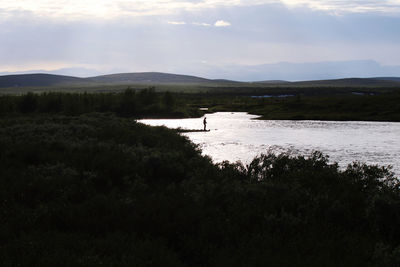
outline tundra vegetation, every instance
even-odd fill
[[[2,266],[340,266],[398,266],[400,262],[400,185],[388,168],[353,162],[344,170],[329,161],[328,156],[317,152],[304,156],[266,154],[256,158],[248,165],[226,162],[215,164],[187,139],[173,130],[162,127],[151,127],[136,123],[132,116],[200,116],[195,105],[202,105],[195,96],[185,97],[163,93],[158,95],[150,90],[139,93],[128,90],[120,94],[67,94],[51,93],[1,97],[0,138],[0,259]],[[246,98],[247,104],[257,103],[263,99]],[[221,101],[222,97],[212,97],[204,102]],[[289,102],[297,99],[285,99]]]
[[[50,92],[34,93],[30,92],[19,95],[4,94],[0,96],[0,115],[31,114],[51,114],[78,115],[93,112],[111,112],[118,116],[138,118],[173,118],[200,117],[205,113],[199,107],[209,107],[208,112],[225,111],[241,111],[259,115],[264,119],[293,120],[318,120],[389,121],[400,121],[400,91],[396,89],[346,88],[258,88],[230,88],[222,89],[215,88],[210,92],[198,92],[182,93],[159,90],[154,87],[144,89],[133,89],[129,88],[118,92],[99,92],[95,93],[77,92]]]

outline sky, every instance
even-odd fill
[[[136,72],[155,71],[195,75],[211,78],[226,78],[240,80],[284,79],[288,80],[359,76],[400,76],[400,14],[400,0],[200,0],[16,0],[0,0],[0,74],[42,71],[82,76],[122,72]],[[295,73],[285,73],[283,69],[273,67],[288,63]],[[347,65],[348,72],[339,71]],[[335,64],[336,68],[324,66]],[[307,75],[296,75],[296,71]]]

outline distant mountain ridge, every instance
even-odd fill
[[[221,80],[249,82],[255,82],[264,81],[271,83],[270,81],[288,81],[292,82],[301,81],[329,80],[355,77],[362,78],[381,77],[390,79],[394,77],[400,77],[400,65],[384,65],[374,60],[368,59],[362,59],[358,60],[325,61],[307,62],[282,62],[255,64],[233,64],[215,65],[205,62],[195,62],[189,65],[172,66],[168,73],[181,73],[193,75],[210,79],[214,82]],[[112,73],[130,73],[129,68],[124,67],[118,68],[114,67],[107,70],[92,69],[84,67],[66,67],[64,68],[49,70],[37,69],[14,72],[0,72],[0,75],[31,74],[41,73],[70,76],[84,78],[89,77],[107,76]],[[165,72],[165,68],[164,71],[152,72],[140,72],[148,74]]]
[[[336,79],[356,77],[360,78],[381,77],[399,77],[400,73],[400,66],[392,65],[383,65],[373,60],[350,60],[346,61],[332,61],[310,62],[287,62],[269,63],[254,65],[229,65],[216,67],[211,65],[204,66],[205,70],[201,71],[203,77],[225,78],[243,81],[261,81],[270,80],[299,81],[306,81],[321,80]],[[199,73],[194,68],[192,73]]]
[[[259,81],[255,82],[252,83],[267,84],[280,84],[287,83],[291,83],[291,82],[283,80],[267,80],[263,81]]]
[[[29,87],[34,86],[32,87],[40,86],[38,87],[46,86],[50,86],[63,83],[77,83],[82,82],[82,78],[79,78],[71,76],[59,75],[49,74],[45,74],[39,73],[41,74],[26,74],[8,75],[0,76],[0,87]]]
[[[213,80],[194,76],[186,75],[152,72],[143,72],[141,73],[123,73],[97,76],[85,78],[81,78],[70,76],[37,73],[39,74],[28,74],[6,75],[0,76],[0,87],[39,87],[46,86],[69,85],[85,85],[108,84],[168,84],[193,83],[198,84],[218,82],[223,82],[219,80]]]
[[[124,73],[105,75],[97,76],[95,77],[85,78],[91,81],[103,83],[200,83],[211,82],[212,80],[204,78],[193,76],[188,75],[174,74],[155,72],[143,72],[139,73]]]
[[[210,79],[188,75],[175,74],[156,72],[142,72],[138,73],[124,73],[105,75],[83,78],[69,76],[37,73],[39,74],[33,74],[5,75],[0,76],[0,88],[15,87],[35,87],[58,86],[64,86],[85,85],[89,86],[104,85],[117,85],[141,84],[146,85],[169,84],[197,84],[206,86],[217,85],[235,85],[239,86],[245,84],[256,84],[260,86],[315,86],[400,86],[400,77],[385,77],[363,78],[352,78],[325,80],[291,82],[279,80],[275,80],[252,82],[242,82],[220,79]]]
[[[289,83],[293,85],[306,86],[337,86],[341,87],[345,86],[352,87],[360,87],[358,86],[364,87],[364,86],[368,87],[375,86],[379,87],[392,86],[400,86],[400,77],[397,81],[395,78],[390,79],[374,78],[345,78],[341,79],[319,80],[311,81],[307,81],[293,82]]]
[[[377,77],[373,79],[382,80],[393,81],[400,82],[400,77]]]

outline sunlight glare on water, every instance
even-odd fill
[[[309,155],[312,151],[320,151],[329,156],[331,162],[337,162],[343,167],[354,161],[358,161],[383,166],[392,165],[395,173],[400,175],[400,123],[386,122],[365,122],[353,121],[349,122],[335,121],[301,121],[279,120],[256,120],[257,116],[239,112],[235,113],[229,112],[220,112],[212,114],[207,114],[207,128],[212,130],[208,132],[198,132],[184,133],[190,140],[199,145],[205,155],[209,155],[216,163],[225,160],[235,162],[239,160],[246,164],[250,162],[254,157],[269,150],[277,153],[286,152],[297,154]],[[192,118],[190,119],[163,119],[141,120],[140,122],[154,126],[163,125],[170,128],[203,129],[203,118]]]

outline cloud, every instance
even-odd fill
[[[187,23],[183,21],[169,21],[166,23],[173,25],[184,25]]]
[[[281,4],[291,8],[304,7],[316,10],[321,10],[326,11],[332,14],[341,13],[385,13],[398,16],[400,12],[400,0],[202,0],[138,0],[63,0],[1,0],[1,6],[0,10],[1,18],[5,18],[19,14],[28,12],[38,17],[65,18],[69,20],[88,20],[96,18],[101,19],[111,19],[121,17],[127,17],[157,15],[165,15],[178,14],[182,12],[200,12],[204,10],[216,9],[222,7],[226,8],[233,7],[241,7],[274,4]]]
[[[224,27],[231,26],[231,23],[223,20],[219,20],[215,22],[214,26],[219,27]]]
[[[142,2],[134,0],[96,0],[100,6],[109,4],[109,9],[88,8],[86,1],[63,0],[72,4],[57,8],[61,0],[48,0],[48,4],[54,4],[54,16],[76,14],[71,18],[62,19],[39,15],[50,11],[44,0],[27,1],[23,0],[0,0],[0,71],[35,69],[55,69],[69,67],[80,67],[103,70],[110,68],[123,68],[130,71],[156,71],[197,73],[205,64],[198,66],[194,63],[204,60],[213,65],[236,64],[248,65],[282,61],[297,62],[368,59],[372,59],[384,64],[400,65],[399,42],[400,16],[390,16],[380,13],[342,13],[340,18],[329,15],[328,8],[332,10],[356,10],[362,6],[372,8],[390,1],[352,0],[348,3],[340,0],[310,1],[282,0],[286,3],[268,4],[273,0],[226,0],[222,1],[214,0],[147,0]],[[15,11],[11,12],[8,8],[15,5]],[[33,11],[18,11],[18,8],[28,9]],[[393,5],[400,6],[399,2],[389,2]],[[30,5],[18,5],[29,1]],[[81,4],[82,10],[76,10]],[[163,14],[152,16],[146,16],[151,14]],[[227,28],[221,26],[233,25]],[[86,14],[93,14],[82,18]]]
[[[257,0],[246,0],[245,4],[243,0],[205,0],[201,1],[185,0],[87,0],[83,1],[79,0],[17,0],[1,0],[0,14],[2,18],[11,16],[15,16],[16,13],[21,13],[28,12],[38,17],[65,18],[72,20],[78,20],[82,19],[86,20],[95,18],[110,19],[127,16],[131,17],[133,16],[164,15],[177,14],[183,11],[195,12],[206,9],[213,9],[222,6],[228,7],[233,6],[251,5]]]
[[[208,23],[203,23],[195,22],[191,24],[199,26],[203,26],[207,27],[212,26],[212,25]]]
[[[322,0],[281,0],[281,2],[287,6],[292,7],[299,7],[304,6],[316,10],[322,10],[327,11],[334,14],[347,13],[382,13],[395,14],[400,12],[400,0]]]

